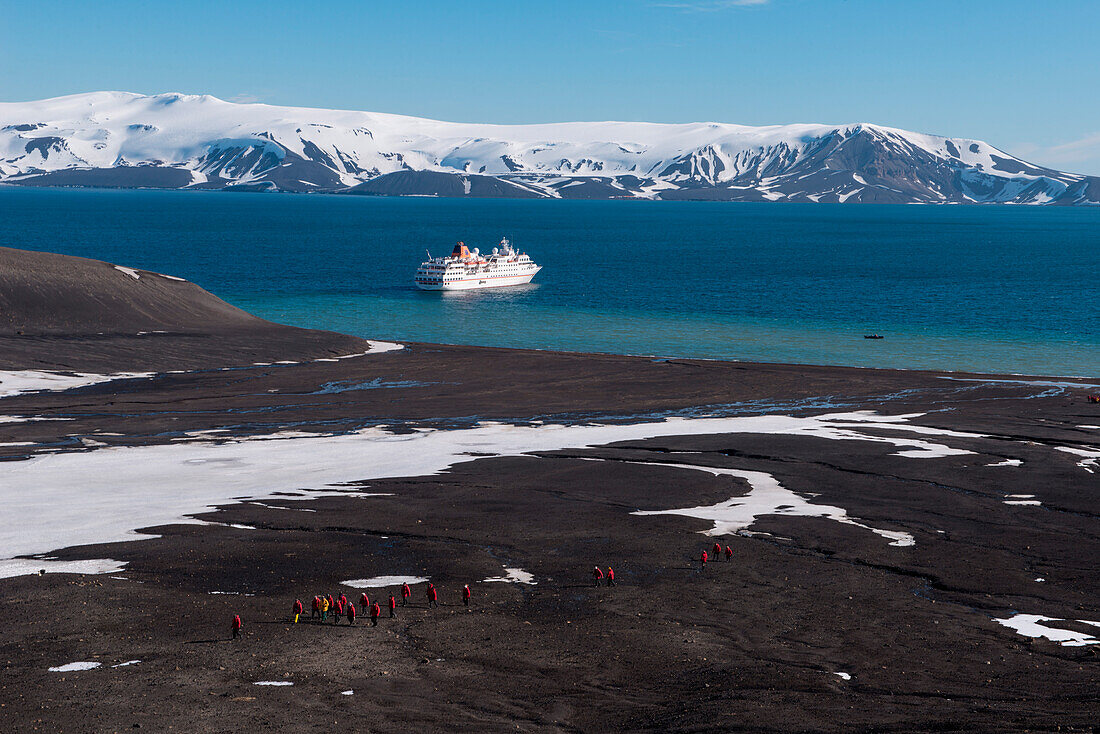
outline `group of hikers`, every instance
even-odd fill
[[[339,624],[341,618],[345,618],[350,625],[356,624],[357,611],[355,603],[344,594],[337,596],[330,594],[313,596],[310,619],[323,623],[331,620],[332,624]],[[382,612],[381,604],[376,600],[372,603],[365,590],[359,600],[359,608],[369,614],[372,626],[378,626],[378,620]],[[438,591],[433,583],[429,582],[425,592],[428,608],[438,607]],[[304,605],[300,599],[296,599],[292,609],[294,622],[298,623],[304,612]],[[401,587],[401,606],[408,606],[412,591],[409,585],[406,581]],[[232,624],[233,638],[237,639],[241,635],[242,622],[239,614],[234,616]],[[397,598],[391,593],[388,600],[389,618],[397,618]],[[468,584],[463,587],[461,594],[464,606],[469,607],[472,593]]]
[[[724,555],[727,562],[732,560],[733,553],[732,549],[728,544],[724,547],[716,541],[713,547],[713,561],[718,561]],[[700,555],[700,566],[701,570],[705,570],[707,562],[712,559],[705,548]]]
[[[336,625],[344,617],[351,626],[356,623],[357,611],[355,603],[343,594],[336,596],[330,594],[313,596],[310,621],[317,620],[322,623],[329,621]],[[733,552],[730,546],[715,542],[712,557],[705,548],[700,554],[700,568],[704,571],[708,560],[718,561],[724,554],[726,562],[732,561]],[[359,600],[359,608],[369,614],[372,626],[376,626],[383,610],[378,600],[372,602],[364,590]],[[592,574],[597,587],[605,581],[607,587],[615,587],[615,571],[610,565],[605,573],[601,567],[595,565]],[[430,581],[424,591],[428,608],[438,607],[438,590]],[[401,607],[408,606],[412,591],[406,581],[401,586]],[[388,598],[389,618],[397,618],[397,598],[391,593]],[[302,600],[296,599],[293,608],[294,621],[296,624],[304,613]],[[232,622],[233,638],[240,637],[242,623],[239,615],[235,615]],[[472,594],[468,584],[463,587],[461,595],[464,606],[469,607]]]
[[[595,566],[593,572],[596,587],[600,586],[600,582],[605,578],[605,574],[599,566]],[[609,588],[615,586],[615,575],[612,567],[608,567],[606,574],[606,584]]]

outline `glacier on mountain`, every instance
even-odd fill
[[[335,192],[352,194],[577,198],[624,198],[832,202],[1100,204],[1100,178],[1061,172],[1027,163],[981,141],[929,135],[864,123],[841,125],[802,124],[756,127],[719,123],[662,124],[638,122],[611,122],[510,125],[454,123],[389,114],[231,103],[206,95],[163,94],[147,96],[121,92],[97,92],[24,103],[0,103],[0,183],[30,186],[94,186]]]

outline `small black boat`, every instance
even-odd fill
[[[866,339],[882,339],[885,337],[882,335],[877,334],[873,334],[871,335],[864,335],[865,340]]]

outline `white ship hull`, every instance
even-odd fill
[[[493,248],[491,255],[481,256],[477,247],[471,250],[462,242],[457,243],[449,256],[432,258],[429,252],[429,259],[421,264],[415,275],[414,282],[419,289],[430,291],[452,291],[515,286],[529,283],[541,269],[526,253],[516,252],[506,238],[502,238],[499,246]]]
[[[541,268],[536,268],[527,274],[512,276],[473,275],[457,280],[436,284],[417,283],[417,287],[422,290],[435,291],[450,291],[512,286],[525,284],[529,283]]]

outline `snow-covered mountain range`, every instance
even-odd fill
[[[1100,204],[1100,178],[1049,170],[1023,161],[981,141],[927,135],[869,124],[826,125],[808,124],[755,127],[718,123],[667,124],[616,122],[504,125],[455,123],[388,114],[231,103],[209,96],[97,92],[24,103],[0,103],[0,183],[27,185],[238,189],[400,195],[583,198],[637,198],[823,202]]]

